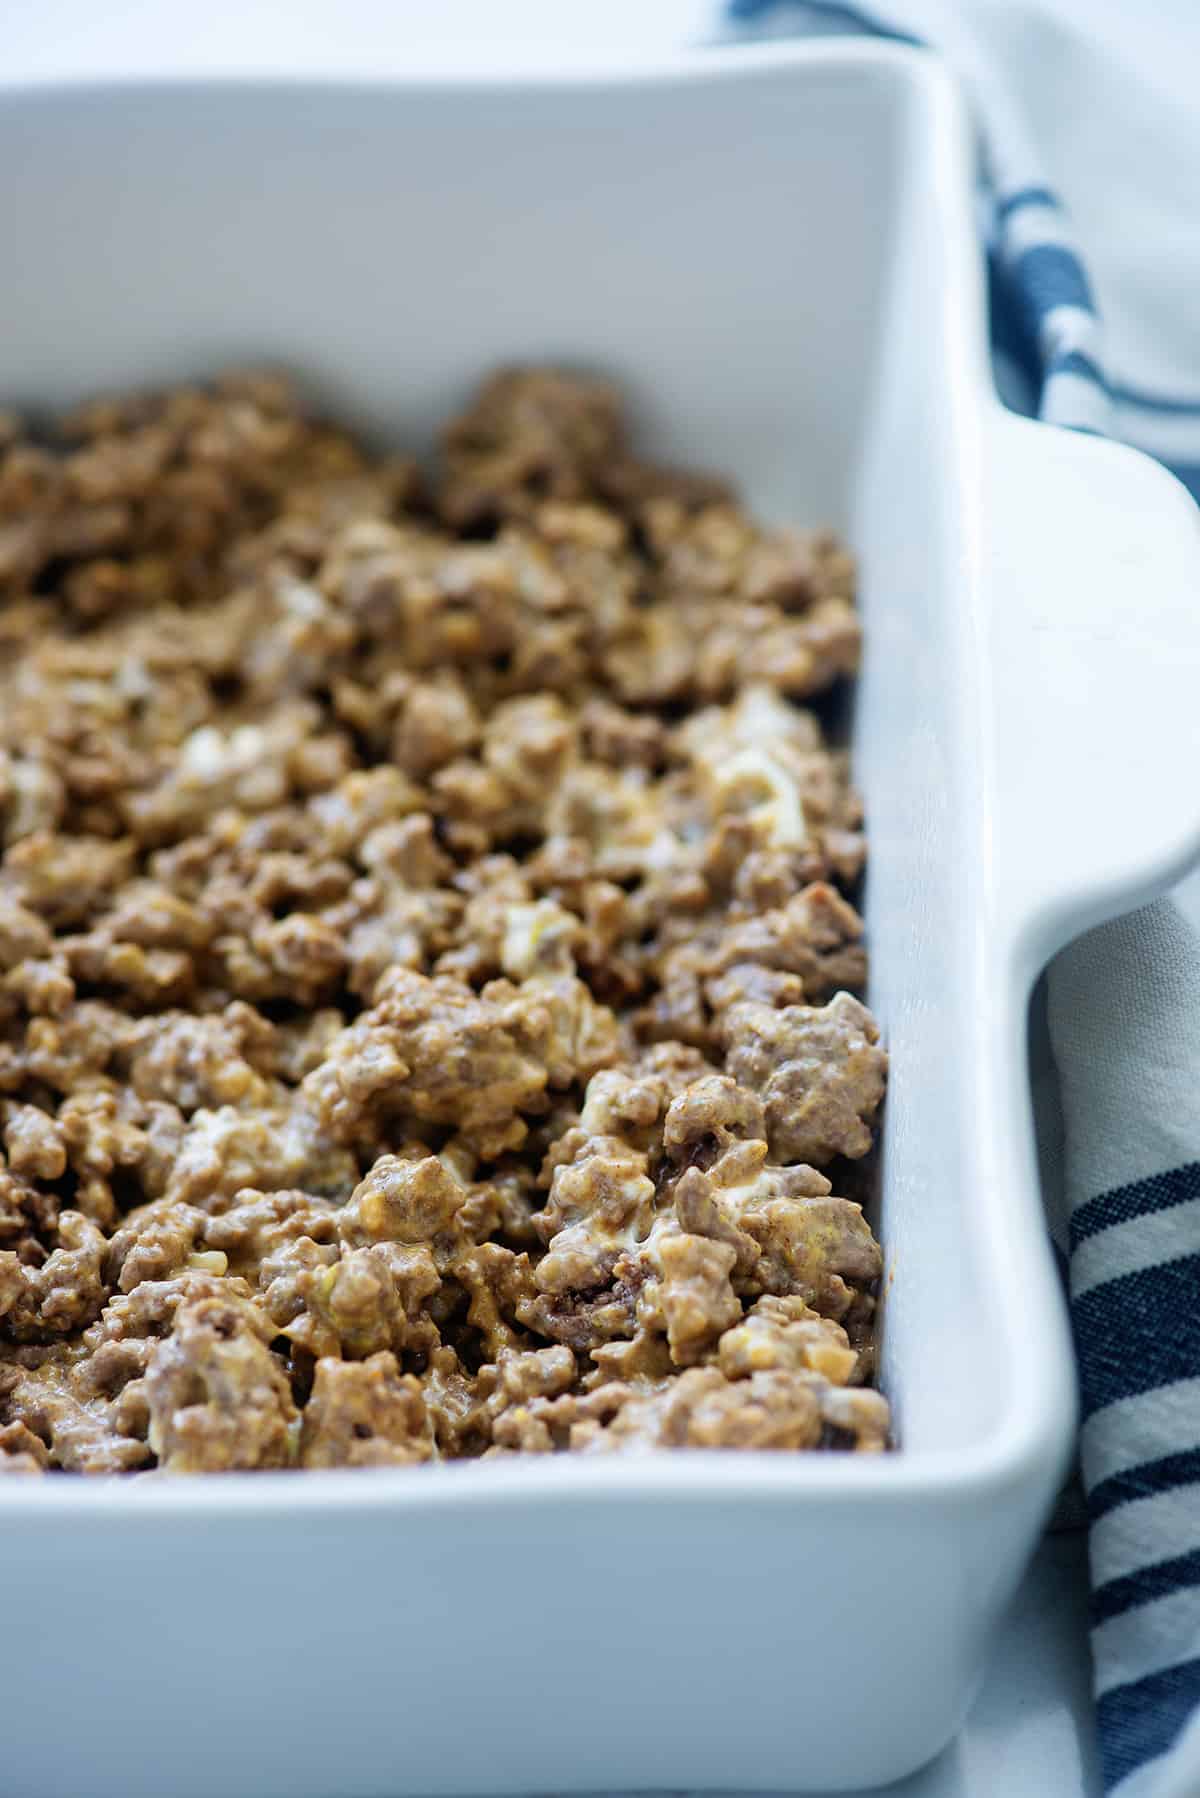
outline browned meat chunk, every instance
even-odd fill
[[[741,1083],[761,1095],[771,1151],[782,1162],[800,1161],[819,1166],[838,1155],[859,1159],[871,1148],[870,1124],[884,1096],[887,1057],[878,1044],[879,1030],[867,1009],[849,994],[839,993],[823,1009],[792,1005],[777,1011],[752,1002],[733,1007],[724,1022],[729,1072]]]
[[[45,1471],[50,1459],[45,1444],[22,1423],[16,1422],[0,1427],[0,1473],[39,1473]]]
[[[473,407],[450,427],[445,436],[445,473],[440,493],[441,510],[452,525],[459,527],[502,516],[524,516],[546,497],[568,500],[582,499],[620,445],[620,415],[617,395],[607,384],[540,370],[511,370],[496,375],[484,386]]]
[[[312,1392],[304,1410],[300,1442],[300,1463],[306,1468],[408,1465],[430,1459],[435,1449],[419,1383],[413,1377],[400,1375],[393,1355],[382,1351],[357,1364],[321,1357],[316,1366]]]
[[[0,1254],[0,1339],[5,1335],[17,1343],[50,1342],[78,1332],[99,1313],[107,1296],[103,1273],[107,1244],[100,1230],[79,1211],[65,1211],[58,1220],[57,1245],[38,1268],[25,1267],[11,1250]]]
[[[149,1420],[147,1435],[150,1447],[168,1473],[285,1466],[293,1456],[295,1410],[284,1370],[266,1345],[274,1333],[268,1320],[245,1300],[202,1299],[177,1311],[171,1334],[153,1350],[143,1383]]]

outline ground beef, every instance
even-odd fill
[[[304,1408],[299,1459],[303,1467],[406,1465],[430,1459],[434,1452],[433,1438],[420,1385],[411,1375],[400,1375],[394,1355],[381,1351],[358,1363],[324,1356],[317,1363],[311,1396]]]
[[[870,1126],[885,1091],[886,1054],[878,1047],[879,1029],[864,1005],[847,993],[838,993],[825,1007],[790,1006],[777,1010],[752,1001],[733,1006],[725,1019],[724,1034],[729,1072],[762,1095],[769,1145],[781,1160],[823,1164],[840,1155],[856,1159],[867,1153],[873,1143]]]
[[[888,1442],[887,1405],[868,1383],[881,1253],[859,1205],[833,1191],[841,1168],[871,1151],[887,1064],[861,993],[867,961],[854,899],[866,848],[847,761],[807,705],[857,668],[853,561],[833,535],[765,529],[721,482],[639,462],[611,386],[555,369],[500,372],[446,430],[435,467],[382,458],[306,411],[287,382],[262,374],[86,405],[45,439],[5,426],[0,459],[0,1472],[169,1472],[413,1465],[441,1458],[689,1446],[877,1450]]]

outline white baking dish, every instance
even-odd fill
[[[857,755],[872,831],[873,996],[893,1051],[880,1221],[888,1264],[884,1372],[903,1447],[887,1459],[712,1455],[160,1482],[6,1481],[0,1488],[0,1789],[7,1794],[289,1798],[664,1787],[847,1788],[899,1775],[931,1756],[957,1727],[989,1639],[1066,1467],[1074,1416],[1072,1361],[1037,1195],[1024,1058],[1027,991],[1045,956],[1078,929],[1167,883],[1197,852],[1200,532],[1182,489],[1136,454],[1002,415],[986,374],[967,140],[954,95],[936,65],[909,51],[842,44],[686,58],[649,73],[459,83],[168,86],[7,92],[0,101],[3,398],[54,405],[87,392],[264,356],[310,370],[323,397],[400,441],[421,441],[481,372],[502,359],[559,357],[596,364],[629,383],[649,449],[741,474],[750,499],[778,518],[838,523],[862,551],[868,654],[857,707]]]

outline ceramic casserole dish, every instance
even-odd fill
[[[867,650],[853,729],[873,848],[867,896],[875,1007],[892,1053],[878,1224],[886,1256],[882,1382],[893,1404],[900,1449],[887,1457],[708,1454],[540,1459],[370,1473],[4,1482],[0,1489],[0,1790],[17,1795],[329,1798],[627,1788],[846,1789],[900,1776],[937,1752],[963,1718],[989,1639],[1067,1469],[1075,1416],[1070,1342],[1040,1210],[1025,1062],[1028,991],[1046,957],[1068,937],[1167,884],[1199,847],[1190,777],[1200,761],[1200,536],[1192,503],[1164,472],[1130,451],[1020,421],[1000,410],[988,376],[967,131],[938,65],[907,49],[841,44],[696,55],[645,71],[517,78],[13,89],[0,95],[1,398],[44,409],[90,393],[265,359],[306,371],[320,400],[386,438],[418,446],[482,373],[505,360],[562,360],[608,371],[629,390],[646,452],[736,473],[751,504],[778,521],[836,524],[860,553]]]

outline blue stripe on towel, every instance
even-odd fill
[[[1092,1594],[1091,1615],[1093,1628],[1138,1606],[1153,1602],[1200,1583],[1200,1549],[1196,1549],[1140,1568],[1130,1574],[1109,1580],[1097,1586]]]
[[[798,6],[805,14],[888,40],[923,48],[923,40],[911,33],[884,23],[855,5],[845,4],[840,0],[798,0]],[[782,9],[780,0],[729,0],[728,15],[736,22],[750,22]]]
[[[1200,418],[1200,398],[1171,397],[1124,383],[1117,383],[1112,386],[1113,397],[1120,403],[1133,408],[1175,416]]]
[[[1200,1659],[1185,1661],[1111,1689],[1098,1699],[1097,1712],[1104,1778],[1107,1789],[1148,1760],[1166,1753],[1200,1699]]]
[[[1100,1481],[1088,1494],[1088,1511],[1093,1522],[1123,1504],[1195,1483],[1200,1484],[1200,1449],[1195,1447],[1150,1460]]]
[[[1035,206],[1044,207],[1057,210],[1061,210],[1061,201],[1052,190],[1044,186],[1027,186],[999,198],[996,203],[995,214],[998,221],[1003,221],[1019,210]]]
[[[1109,1190],[1078,1206],[1071,1216],[1069,1224],[1070,1247],[1074,1250],[1084,1241],[1101,1230],[1170,1208],[1200,1197],[1200,1162],[1191,1162],[1165,1173]]]
[[[1104,1282],[1072,1300],[1071,1309],[1079,1367],[1083,1416],[1088,1417],[1110,1403],[1175,1381],[1200,1375],[1200,1254],[1191,1254]]]
[[[1055,308],[1069,306],[1094,315],[1095,306],[1087,276],[1080,260],[1072,250],[1062,244],[1037,244],[1022,251],[1009,266],[1009,276],[1026,306],[1038,319]]]

